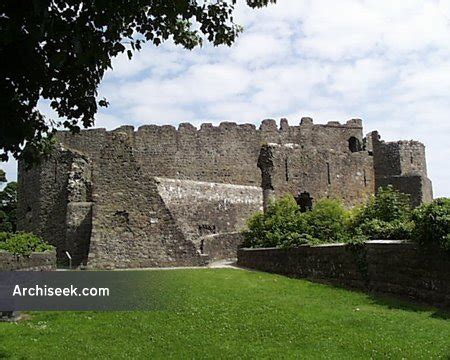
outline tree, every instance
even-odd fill
[[[93,0],[87,1],[63,0],[2,0],[0,4],[0,67],[2,74],[0,81],[0,112],[2,116],[0,134],[1,160],[7,160],[9,154],[30,161],[35,161],[39,155],[48,151],[51,146],[51,136],[57,127],[61,126],[74,132],[79,132],[80,126],[89,127],[93,125],[98,106],[105,107],[109,104],[106,99],[97,99],[97,88],[106,70],[111,67],[111,59],[125,51],[131,60],[134,51],[140,49],[143,43],[150,42],[157,46],[167,39],[172,39],[174,43],[188,49],[201,45],[204,39],[215,45],[232,45],[242,28],[232,21],[236,0],[207,1],[203,0]],[[49,100],[52,107],[63,121],[48,120],[36,108],[39,99]],[[248,6],[254,8],[264,6],[277,0],[246,0]]]
[[[17,195],[17,182],[9,182],[6,186],[0,193],[0,231],[8,232],[12,232],[16,231],[16,225],[17,221],[16,217]]]
[[[6,182],[6,176],[5,172],[1,169],[0,170],[0,183],[5,182]]]

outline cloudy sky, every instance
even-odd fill
[[[429,175],[433,182],[435,196],[450,196],[449,177],[450,169],[450,1],[333,0],[278,0],[277,4],[261,10],[253,10],[239,5],[235,19],[246,29],[232,48],[207,46],[191,51],[180,49],[169,43],[159,47],[147,46],[129,62],[125,55],[114,60],[114,70],[108,73],[99,89],[99,96],[109,99],[111,106],[98,114],[96,126],[112,128],[125,124],[175,124],[188,121],[196,125],[205,122],[218,123],[223,120],[259,124],[262,119],[287,117],[291,125],[297,125],[302,116],[311,116],[317,124],[333,120],[342,122],[352,118],[363,118],[366,133],[377,128],[384,140],[416,139],[426,143]],[[10,181],[15,177],[15,163],[5,165]]]

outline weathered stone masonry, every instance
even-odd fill
[[[18,256],[2,250],[0,250],[0,271],[51,271],[56,269],[56,254],[54,250],[43,252],[34,252],[27,256]]]
[[[235,233],[243,227],[247,218],[271,198],[287,192],[296,195],[305,191],[314,201],[324,197],[341,198],[349,207],[362,201],[380,185],[392,184],[401,190],[410,193],[415,204],[431,199],[431,184],[427,177],[423,144],[416,142],[382,143],[376,131],[363,138],[361,120],[350,120],[344,124],[333,122],[323,125],[315,125],[310,118],[303,118],[298,126],[290,126],[283,118],[279,128],[274,120],[264,120],[258,130],[254,125],[225,122],[216,127],[205,123],[198,129],[187,123],[178,127],[147,125],[135,129],[131,126],[124,126],[112,131],[101,129],[84,130],[77,136],[64,131],[57,134],[58,145],[51,159],[29,170],[19,163],[18,225],[20,229],[38,233],[56,246],[59,262],[66,262],[65,250],[74,256],[74,264],[96,267],[126,267],[202,265],[210,258],[230,257],[236,245],[226,234]],[[230,253],[221,245],[220,240],[234,247]]]
[[[393,294],[410,297],[434,304],[450,308],[450,260],[447,253],[443,250],[438,248],[421,248],[417,244],[401,241],[370,241],[362,246],[354,247],[342,244],[330,244],[319,246],[302,246],[290,249],[263,248],[257,249],[239,249],[238,254],[238,264],[248,268],[290,276],[328,282],[333,284],[344,285],[360,289]]]

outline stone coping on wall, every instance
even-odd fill
[[[415,244],[409,240],[370,240],[365,242],[365,244]],[[343,243],[325,243],[323,244],[311,245],[307,244],[303,244],[298,246],[299,248],[304,247],[318,248],[323,247],[344,247],[348,245],[349,244]],[[281,249],[277,247],[265,247],[263,248],[240,248],[243,250],[253,250],[251,251],[260,250],[272,250]]]
[[[247,268],[338,285],[347,286],[358,289],[392,294],[421,301],[446,308],[450,308],[450,257],[448,253],[438,248],[422,247],[412,241],[398,240],[375,240],[366,242],[363,246],[354,247],[343,244],[329,244],[314,246],[305,245],[290,249],[274,248],[241,248],[238,252],[238,265]]]
[[[0,249],[0,271],[51,271],[56,269],[56,250],[51,250],[43,252],[33,252],[28,256],[19,256]]]

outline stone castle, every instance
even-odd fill
[[[198,129],[187,123],[180,124],[177,130],[172,126],[144,125],[135,130],[132,126],[124,126],[112,131],[101,129],[82,130],[77,136],[64,131],[57,134],[57,146],[51,158],[29,170],[19,162],[18,228],[22,230],[35,232],[57,247],[58,262],[67,263],[66,251],[72,255],[74,265],[99,268],[204,265],[208,260],[234,257],[239,240],[238,233],[250,215],[264,207],[270,198],[289,193],[294,194],[302,210],[310,207],[316,200],[326,197],[342,199],[348,207],[360,203],[380,186],[391,184],[400,191],[410,194],[413,206],[432,199],[431,183],[427,176],[424,145],[416,141],[383,142],[376,131],[363,137],[362,120],[353,119],[344,123],[314,124],[311,118],[302,118],[299,126],[291,126],[282,118],[279,128],[274,120],[264,120],[258,130],[254,125],[225,122],[216,127],[205,123]]]

